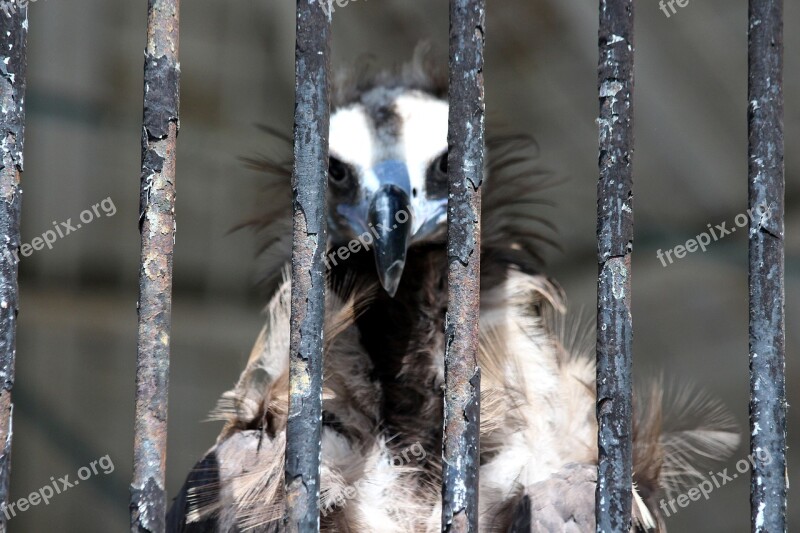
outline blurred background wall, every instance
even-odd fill
[[[62,476],[108,454],[115,468],[11,519],[11,532],[47,531],[104,532],[126,530],[132,457],[137,283],[139,242],[137,230],[145,2],[39,0],[30,7],[28,108],[22,232],[24,243],[110,196],[117,209],[20,262],[21,302],[15,399],[12,499],[20,498]],[[694,0],[667,19],[654,0],[637,4],[634,304],[635,370],[642,379],[661,374],[671,383],[693,383],[724,401],[747,434],[747,245],[745,232],[736,233],[665,268],[655,251],[669,249],[747,208],[746,67],[746,0]],[[260,122],[291,132],[293,100],[294,2],[283,0],[183,1],[181,31],[181,131],[178,144],[178,193],[167,488],[174,495],[192,464],[212,444],[220,426],[202,422],[220,394],[234,383],[259,329],[265,296],[254,287],[259,276],[254,235],[228,230],[258,209],[259,178],[236,158],[284,149],[253,126]],[[596,1],[586,0],[489,0],[486,69],[487,106],[492,123],[537,137],[541,164],[566,182],[546,194],[558,207],[541,209],[559,228],[563,251],[548,250],[549,272],[564,285],[574,310],[595,311],[595,231],[597,159]],[[334,64],[341,65],[366,54],[387,65],[408,59],[417,41],[428,38],[444,60],[447,48],[447,5],[446,1],[354,0],[334,13]],[[800,110],[800,4],[786,1],[786,92],[787,378],[790,405],[800,405],[797,335],[800,318]],[[748,481],[742,476],[667,520],[672,532],[748,532]],[[800,417],[796,408],[790,410],[789,443],[792,486],[800,486]],[[734,457],[714,470],[730,469],[749,452],[744,442]],[[791,527],[800,528],[800,509],[790,504]]]

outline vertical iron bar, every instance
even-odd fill
[[[598,242],[597,362],[598,475],[595,507],[597,533],[627,533],[631,526],[632,480],[632,379],[631,255],[633,240],[632,188],[634,56],[633,39],[634,9],[633,0],[600,0],[598,85],[599,91],[599,162],[597,238]]]
[[[326,200],[328,165],[328,144],[330,109],[330,17],[327,2],[312,0],[297,0],[296,57],[293,188],[293,230],[290,359],[290,390],[285,469],[287,532],[308,533],[319,531],[320,523],[318,504],[320,489],[323,331],[324,319],[325,277],[323,262],[327,239]]]
[[[748,172],[750,220],[749,234],[749,307],[750,409],[751,451],[754,461],[751,476],[751,531],[756,532],[786,532],[787,478],[785,453],[786,429],[784,295],[784,210],[783,67],[783,0],[749,0],[749,82],[748,86],[749,166]]]
[[[449,65],[449,100],[448,167],[449,171],[448,230],[448,275],[449,295],[446,325],[442,506],[442,532],[478,532],[478,490],[480,411],[480,370],[477,357],[479,331],[478,322],[480,307],[480,225],[481,187],[484,174],[485,126],[483,63],[485,16],[485,0],[450,0]]]
[[[0,15],[0,46],[3,52],[0,68],[2,75],[0,82],[0,127],[2,131],[2,167],[0,171],[0,234],[3,240],[2,256],[0,260],[0,376],[2,383],[0,390],[0,504],[4,509],[8,501],[10,474],[11,445],[13,432],[12,417],[13,413],[12,392],[15,376],[16,334],[16,320],[18,309],[18,251],[20,244],[21,177],[23,170],[23,146],[24,142],[26,71],[27,64],[26,51],[28,24],[27,7],[12,5]],[[5,532],[7,525],[6,515],[0,512],[0,532]]]
[[[167,408],[170,343],[173,251],[175,235],[175,170],[176,140],[178,132],[179,86],[178,42],[179,38],[179,0],[149,0],[147,36],[144,70],[144,94],[142,140],[142,159],[139,221],[141,236],[141,250],[139,282],[134,464],[130,509],[132,532],[164,532],[166,509],[165,474],[167,431]]]

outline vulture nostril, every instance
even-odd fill
[[[415,199],[417,197],[418,193],[417,189],[415,188],[413,188],[412,191],[412,195]]]

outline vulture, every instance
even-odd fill
[[[424,53],[418,53],[410,63],[389,70],[355,69],[338,73],[333,83],[328,194],[328,235],[326,317],[325,322],[321,490],[318,502],[322,532],[439,532],[441,527],[441,469],[445,313],[448,299],[446,251],[448,119],[447,78]],[[542,247],[555,244],[540,192],[554,181],[535,164],[535,143],[522,135],[487,136],[487,162],[482,203],[481,285],[479,362],[481,367],[479,509],[481,532],[594,532],[597,436],[593,329],[582,319],[567,316],[564,296],[556,282],[543,273]],[[285,431],[287,421],[291,283],[285,265],[290,256],[290,165],[269,160],[251,160],[252,165],[271,174],[268,206],[253,222],[264,234],[271,292],[264,325],[237,384],[222,396],[211,417],[225,422],[218,440],[189,474],[168,515],[168,532],[283,531]],[[703,477],[705,462],[723,459],[738,445],[738,435],[728,411],[710,398],[682,390],[669,395],[657,380],[635,393],[633,508],[632,531],[666,531],[658,500]],[[680,418],[668,416],[669,406]]]

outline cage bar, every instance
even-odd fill
[[[9,494],[11,447],[13,432],[12,417],[13,413],[12,392],[15,376],[16,334],[16,320],[18,309],[18,252],[20,244],[21,180],[23,169],[23,146],[24,142],[26,71],[27,65],[26,50],[28,26],[27,6],[12,4],[4,13],[0,13],[0,46],[3,50],[0,87],[0,127],[2,131],[2,167],[0,171],[0,233],[3,239],[2,257],[0,257],[0,374],[2,381],[0,392],[0,480],[0,505],[5,509]],[[0,532],[5,532],[7,527],[7,515],[0,512]]]
[[[483,66],[485,15],[485,0],[450,0],[449,62],[448,211],[448,276],[449,294],[446,327],[443,458],[442,465],[442,532],[478,532],[478,488],[480,413],[480,370],[477,357],[479,335],[478,322],[480,307],[480,223],[481,189],[484,173],[485,141],[485,115]]]
[[[141,250],[139,282],[134,464],[130,509],[132,532],[164,532],[166,510],[165,471],[167,432],[167,407],[172,291],[173,248],[175,236],[175,170],[176,140],[178,132],[179,82],[178,44],[179,38],[179,0],[149,0],[144,72],[144,92],[139,224],[141,235]]]
[[[320,525],[319,511],[321,443],[323,334],[325,301],[325,274],[323,263],[327,240],[326,201],[328,165],[328,142],[330,115],[330,15],[325,1],[298,0],[296,19],[296,49],[293,190],[293,236],[291,280],[290,394],[286,438],[286,463],[285,467],[287,531],[301,533],[318,532]]]
[[[748,88],[749,164],[748,174],[750,219],[749,232],[749,329],[751,454],[754,459],[751,475],[751,531],[756,532],[786,532],[787,478],[786,463],[786,422],[784,290],[784,203],[783,72],[783,0],[749,0],[749,36],[748,40],[749,80]]]
[[[598,88],[599,92],[599,162],[597,238],[598,246],[597,357],[598,474],[595,507],[597,532],[629,532],[631,523],[632,487],[632,377],[631,257],[633,238],[632,186],[634,57],[633,28],[633,0],[600,0]]]

